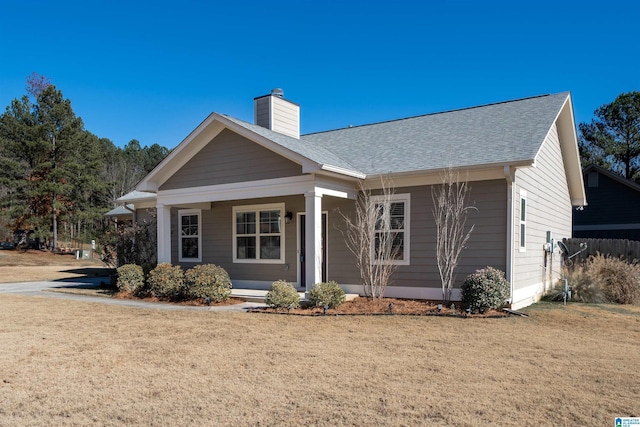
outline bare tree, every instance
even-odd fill
[[[470,210],[477,210],[474,206],[468,205],[468,197],[470,189],[466,182],[461,182],[459,175],[454,169],[449,168],[442,174],[442,184],[432,186],[431,193],[434,206],[433,213],[436,226],[436,253],[437,263],[442,285],[443,301],[450,301],[455,277],[454,273],[459,261],[459,257],[467,242],[474,228],[474,224],[466,231],[466,221]]]
[[[397,266],[394,262],[398,257],[404,241],[404,233],[395,232],[391,219],[392,199],[394,192],[389,180],[381,179],[381,189],[379,195],[373,195],[371,191],[365,187],[363,181],[359,181],[359,191],[355,206],[354,218],[341,213],[346,224],[346,242],[349,249],[356,257],[356,265],[359,271],[365,295],[374,299],[381,299]]]

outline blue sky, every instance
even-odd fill
[[[144,145],[158,143],[172,149],[214,110],[253,122],[253,98],[270,92],[271,88],[284,88],[285,97],[301,105],[301,132],[307,133],[562,91],[572,91],[576,122],[590,121],[594,110],[623,92],[640,90],[640,35],[637,30],[640,2],[486,1],[301,1],[128,1],[0,0],[0,105],[3,109],[14,99],[25,94],[25,79],[32,71],[46,76],[71,100],[75,113],[83,118],[86,129],[121,146],[136,138]]]

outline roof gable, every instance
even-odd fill
[[[562,121],[559,125],[564,156],[569,155],[565,162],[573,199],[578,202],[584,201],[584,190],[577,151],[577,142],[569,94],[565,92],[482,106],[306,135],[296,139],[223,114],[213,113],[203,122],[146,177],[137,186],[137,190],[156,191],[222,131],[228,129],[269,150],[301,166],[303,173],[333,172],[342,176],[362,178],[383,174],[435,172],[449,167],[468,169],[502,166],[529,166],[535,163],[536,156],[554,123]]]

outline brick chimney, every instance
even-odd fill
[[[282,134],[299,139],[300,135],[300,109],[299,105],[283,98],[283,89],[276,88],[272,90],[270,94],[254,98],[254,116],[255,124]]]

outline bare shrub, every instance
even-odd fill
[[[116,231],[106,231],[102,241],[103,252],[101,254],[102,259],[109,267],[116,267],[120,265],[131,264],[141,265],[146,272],[150,271],[157,264],[157,222],[156,218],[157,214],[155,209],[149,209],[148,211],[150,218],[130,224],[122,223],[118,223]]]
[[[609,301],[598,284],[592,276],[587,264],[582,264],[575,264],[570,267],[564,267],[563,274],[571,291],[571,300],[575,302],[588,303],[605,303]],[[545,295],[544,299],[551,301],[564,301],[564,284],[560,279],[551,290]]]
[[[609,301],[621,304],[640,304],[640,266],[637,262],[629,263],[624,260],[618,258],[606,257],[599,254],[590,258],[587,264],[592,278],[602,290]]]
[[[460,255],[466,244],[474,228],[473,224],[467,231],[466,222],[469,212],[477,209],[473,206],[468,205],[468,195],[470,188],[466,182],[461,182],[459,175],[454,169],[449,168],[442,174],[442,184],[431,186],[431,193],[434,206],[433,213],[436,226],[436,252],[437,264],[441,280],[443,296],[443,301],[449,301],[455,278],[455,270],[458,264]]]
[[[388,285],[397,266],[393,261],[400,255],[400,246],[397,240],[400,235],[393,232],[393,228],[389,224],[388,217],[394,191],[390,181],[381,178],[381,186],[380,195],[373,195],[370,189],[365,188],[363,181],[359,181],[359,191],[355,206],[355,218],[341,214],[346,224],[346,241],[348,249],[356,256],[356,266],[359,271],[365,295],[373,299],[381,299]]]

